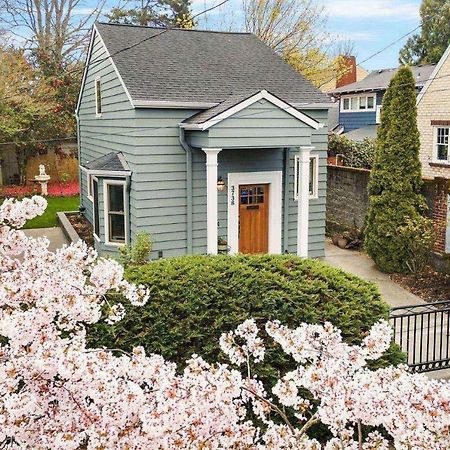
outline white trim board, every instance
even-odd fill
[[[237,254],[239,250],[239,240],[238,236],[239,218],[239,185],[248,184],[270,184],[269,205],[269,233],[268,252],[271,254],[282,254],[281,244],[282,236],[282,171],[268,171],[266,172],[254,172],[228,173],[228,184],[227,207],[228,215],[227,219],[228,243],[231,254]]]
[[[244,100],[232,107],[210,119],[205,122],[199,124],[181,123],[179,127],[189,130],[199,130],[204,131],[217,124],[227,118],[239,112],[260,100],[264,99],[273,104],[312,128],[317,130],[324,127],[324,125],[307,115],[301,112],[294,107],[265,90],[263,90]]]
[[[450,56],[450,44],[434,69],[432,74],[430,78],[429,78],[417,97],[416,104],[418,105],[424,96],[429,87],[437,76],[442,67],[445,62]]]

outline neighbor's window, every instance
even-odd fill
[[[367,111],[365,110],[374,111],[375,109],[375,95],[357,95],[359,96],[343,97],[341,100],[341,111]]]
[[[309,194],[310,198],[318,198],[318,179],[319,159],[319,155],[310,155],[309,176]],[[294,179],[294,196],[295,200],[298,200],[299,188],[299,174],[300,170],[299,169],[300,159],[298,155],[295,156]]]
[[[101,88],[101,82],[100,78],[99,78],[95,80],[95,90],[96,110],[96,114],[97,116],[101,116],[102,112],[102,107]]]
[[[435,130],[435,156],[437,161],[450,162],[450,127],[437,127]]]
[[[125,201],[125,182],[119,181],[115,182],[105,182],[106,190],[106,216],[107,225],[106,242],[112,243],[123,244],[126,242],[126,224]]]

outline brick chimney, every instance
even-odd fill
[[[338,78],[336,84],[336,88],[342,87],[357,81],[357,75],[356,60],[355,56],[341,56],[342,61],[340,64],[341,66],[339,72],[345,73],[340,77]]]

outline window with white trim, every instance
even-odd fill
[[[88,173],[87,174],[87,196],[92,202],[93,200],[93,194],[94,190],[93,185],[94,177],[92,174]]]
[[[101,80],[102,79],[98,78],[95,81],[95,96],[96,116],[98,117],[102,115],[102,105],[101,86]]]
[[[309,199],[318,199],[318,187],[319,165],[319,155],[310,155],[309,176]],[[295,155],[294,170],[294,199],[298,201],[299,188],[299,184],[300,160],[299,155]]]
[[[346,96],[341,98],[341,111],[345,112],[362,111],[376,111],[376,106],[375,95],[356,95],[354,96]]]
[[[438,162],[443,162],[450,163],[450,127],[435,127],[435,131],[434,136],[435,136],[434,155],[434,159]]]
[[[100,234],[99,211],[99,207],[98,184],[98,180],[96,177],[92,177],[92,189],[93,205],[93,209],[94,231],[94,236],[96,236],[99,240]]]
[[[118,180],[111,181],[106,179],[104,183],[105,191],[105,215],[106,243],[119,244],[125,244],[126,242],[127,229],[126,210],[126,181]]]

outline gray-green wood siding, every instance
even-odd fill
[[[130,234],[132,242],[138,232],[143,231],[150,233],[153,241],[152,257],[157,257],[160,251],[164,257],[187,254],[186,155],[179,142],[179,123],[197,112],[193,110],[147,109],[133,109],[118,76],[109,60],[96,64],[96,60],[105,58],[105,52],[100,40],[96,37],[79,111],[81,164],[113,151],[119,151],[123,153],[132,171],[130,191]],[[203,147],[230,147],[219,154],[218,174],[226,180],[228,172],[283,170],[283,147],[314,144],[320,154],[319,200],[311,200],[310,215],[309,248],[311,256],[323,256],[325,220],[326,158],[327,134],[326,128],[316,131],[306,126],[298,127],[299,122],[289,114],[262,101],[238,113],[239,119],[230,117],[206,132],[188,132],[191,143]],[[193,150],[193,247],[195,253],[206,253],[206,182],[205,155],[200,149]],[[290,151],[290,174],[289,235],[288,250],[295,253],[296,248],[296,203],[293,199],[293,161],[295,150]],[[227,236],[226,191],[219,193],[219,236]],[[101,76],[103,114],[98,119],[95,114],[94,80]],[[81,201],[86,210],[86,216],[92,223],[92,203],[87,197],[86,175],[81,173]],[[101,194],[100,218],[100,238],[104,240],[102,179],[98,186]],[[326,110],[305,111],[322,122],[326,121]],[[100,251],[115,252],[118,248],[97,245]]]

